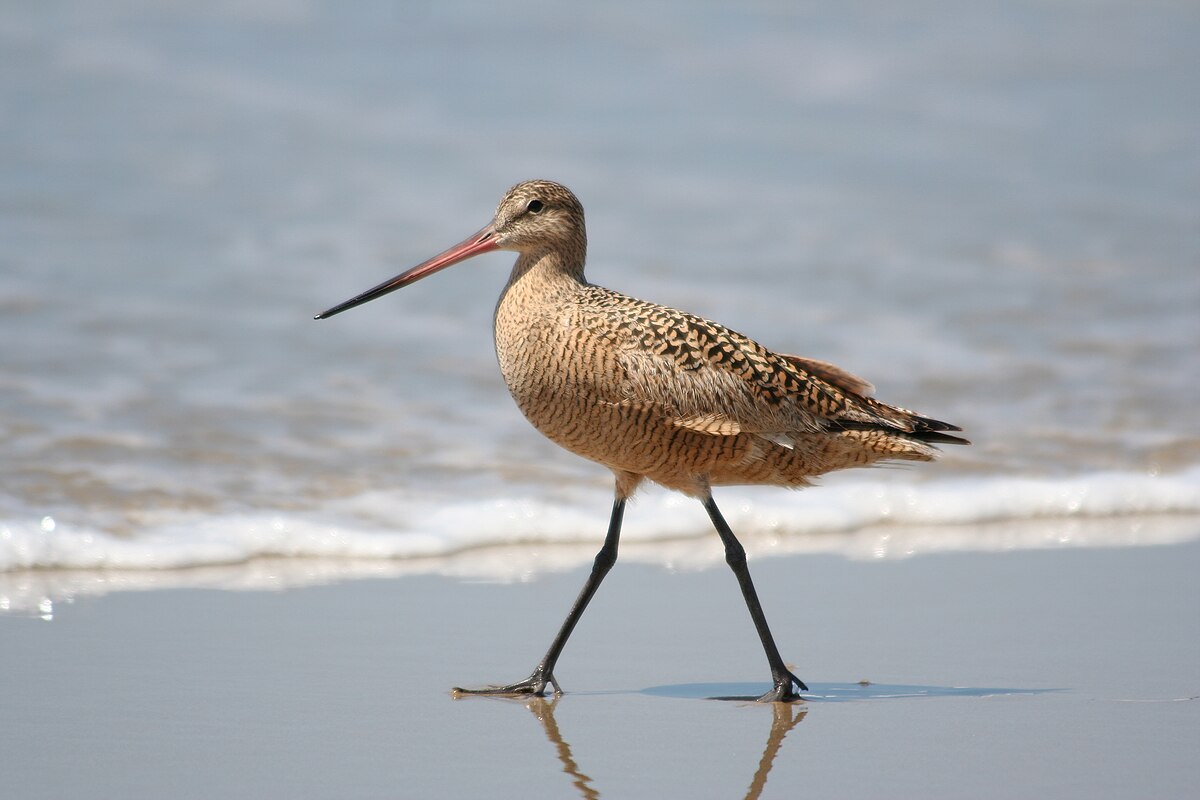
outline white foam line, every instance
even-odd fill
[[[379,492],[346,500],[316,516],[234,515],[179,519],[128,537],[61,524],[48,519],[0,524],[0,572],[37,569],[111,570],[170,569],[236,564],[259,558],[391,559],[441,558],[494,546],[593,543],[602,539],[609,497],[593,491],[563,502],[531,498],[450,503]],[[1170,514],[1200,515],[1200,468],[1168,476],[1105,473],[1055,480],[996,478],[929,483],[878,480],[825,487],[809,492],[723,490],[720,501],[732,526],[741,536],[777,536],[852,534],[874,528],[905,540],[905,554],[953,549],[979,549],[985,540],[974,528],[985,523],[1055,520],[1065,524],[1037,528],[1078,541],[1069,523],[1086,520]],[[654,491],[639,499],[627,515],[624,542],[660,543],[704,539],[711,530],[700,505],[679,495]],[[828,549],[860,558],[854,534]],[[1005,546],[1042,546],[1037,533]]]
[[[234,590],[277,590],[370,578],[391,578],[413,575],[439,575],[461,580],[510,583],[533,580],[540,575],[585,568],[595,554],[595,542],[517,545],[475,548],[440,556],[412,558],[349,557],[335,553],[322,556],[260,556],[234,563],[176,568],[37,569],[0,573],[0,613],[28,614],[48,619],[77,598],[116,592],[187,588]],[[1161,515],[1033,520],[942,526],[904,526],[878,525],[860,530],[795,536],[759,532],[741,537],[752,559],[801,554],[833,554],[856,560],[893,560],[940,552],[999,552],[1069,548],[1151,546],[1180,543],[1200,538],[1200,515]],[[649,564],[673,571],[690,571],[724,567],[724,552],[715,534],[703,538],[631,542],[622,546],[621,562]]]

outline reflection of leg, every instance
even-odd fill
[[[552,672],[568,639],[600,584],[616,561],[625,500],[624,496],[618,495],[613,505],[609,527],[604,544],[595,557],[591,572],[567,617],[542,660],[526,680],[503,686],[491,686],[479,689],[453,689],[455,694],[514,695],[530,694],[542,696],[548,683],[553,685],[556,695],[562,692]]]
[[[775,758],[785,737],[807,714],[807,710],[802,707],[798,710],[796,705],[785,703],[772,703],[773,719],[770,733],[757,770],[746,795],[746,800],[756,800],[760,797]]]
[[[599,800],[599,792],[590,785],[591,778],[580,772],[578,767],[572,756],[569,744],[563,739],[554,716],[554,708],[557,701],[538,697],[530,700],[527,705],[541,723],[547,737],[554,746],[559,759],[563,766],[563,771],[573,778],[572,782],[585,800]]]
[[[770,668],[774,684],[773,689],[762,696],[760,701],[790,701],[800,698],[793,690],[793,685],[806,692],[808,687],[788,670],[781,657],[767,623],[747,566],[745,551],[726,522],[710,494],[704,501],[704,505],[725,547],[726,560],[736,577],[764,649]]]

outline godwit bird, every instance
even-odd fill
[[[728,563],[738,581],[767,658],[774,686],[760,701],[793,701],[808,687],[786,667],[771,634],[747,568],[745,552],[712,499],[712,486],[758,484],[799,487],[825,472],[895,459],[929,461],[938,455],[934,443],[966,444],[966,440],[944,433],[961,428],[870,399],[871,384],[826,362],[776,353],[719,324],[674,309],[634,299],[590,283],[584,277],[586,238],[583,208],[573,193],[558,183],[536,179],[516,185],[505,194],[491,222],[470,238],[404,273],[316,316],[320,320],[384,295],[477,254],[503,249],[519,254],[494,313],[495,346],[501,371],[517,406],[542,434],[566,449],[610,468],[615,476],[615,496],[606,538],[583,588],[544,657],[526,680],[456,693],[542,696],[548,683],[562,693],[553,670],[567,640],[616,557],[625,502],[645,478],[700,500],[723,542]]]

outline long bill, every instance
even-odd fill
[[[462,242],[397,276],[327,310],[316,315],[314,319],[325,319],[404,287],[438,271],[476,255],[499,249],[492,226],[490,224]]]

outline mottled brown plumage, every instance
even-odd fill
[[[500,366],[512,395],[527,418],[549,439],[616,472],[626,496],[645,478],[695,497],[706,497],[710,486],[742,484],[805,486],[814,475],[889,459],[931,460],[937,452],[928,442],[954,440],[939,432],[958,429],[863,396],[869,385],[829,364],[773,353],[747,337],[706,319],[636,299],[587,283],[583,274],[586,245],[582,207],[568,189],[548,181],[530,181],[510,189],[496,213],[499,246],[521,252],[495,313],[495,339]],[[536,199],[543,209],[535,215],[526,209]]]
[[[645,478],[702,500],[721,536],[767,653],[776,687],[761,699],[794,699],[793,685],[804,685],[786,670],[772,640],[744,563],[744,554],[712,500],[710,486],[756,484],[800,487],[822,473],[891,460],[931,461],[938,453],[933,443],[967,443],[947,432],[958,428],[870,398],[871,384],[827,362],[771,352],[747,337],[711,321],[664,306],[631,298],[587,282],[584,276],[586,237],[582,205],[568,189],[554,182],[537,180],[514,185],[501,200],[492,223],[458,246],[320,315],[326,317],[401,287],[470,256],[499,248],[520,253],[494,313],[497,358],[510,392],[529,421],[554,443],[610,468],[616,477],[616,497],[608,537],[585,588],[546,657],[526,682],[483,690],[492,693],[542,693],[569,632],[614,559],[624,502]]]

